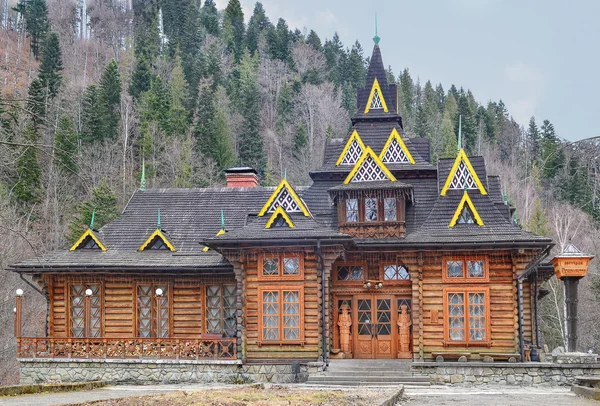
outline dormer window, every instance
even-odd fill
[[[369,198],[365,199],[365,220],[369,222],[373,222],[378,221],[378,199],[374,198]]]
[[[384,201],[384,216],[385,216],[384,220],[387,221],[396,221],[397,219],[397,207],[396,198],[385,198]]]
[[[346,222],[350,223],[359,221],[359,216],[358,199],[347,199],[346,202]]]

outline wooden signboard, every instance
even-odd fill
[[[581,278],[587,275],[588,269],[588,264],[591,258],[587,257],[580,258],[566,257],[557,257],[552,260],[554,266],[556,278],[561,279],[565,277],[570,277]]]

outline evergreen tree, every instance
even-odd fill
[[[193,132],[196,144],[196,150],[206,156],[210,156],[213,136],[216,132],[216,115],[214,99],[214,91],[210,81],[205,79],[200,82],[198,92],[195,114],[195,120]]]
[[[62,61],[62,57],[58,35],[54,32],[50,32],[45,40],[42,58],[39,71],[39,78],[44,88],[47,89],[48,95],[51,98],[55,97],[59,90],[62,80],[62,76],[59,72],[63,70]]]
[[[41,167],[39,163],[38,150],[39,137],[34,126],[29,125],[24,135],[26,145],[16,161],[16,178],[13,187],[13,193],[21,204],[33,204],[39,202],[43,193],[41,177]]]
[[[182,31],[182,35],[177,43],[171,42],[170,44],[175,47],[175,56],[180,50],[182,59],[181,64],[185,75],[185,79],[191,89],[196,89],[201,76],[204,63],[204,56],[201,50],[202,42],[204,36],[200,20],[200,12],[194,1],[189,1],[186,6],[185,12],[183,16]]]
[[[220,32],[218,11],[214,0],[205,0],[204,5],[201,10],[200,15],[200,20],[201,24],[204,28],[208,34],[215,36],[219,36]]]
[[[416,120],[414,130],[415,134],[419,137],[426,137],[429,133],[428,123],[424,108],[422,105],[419,105],[417,109]]]
[[[463,147],[465,147],[465,151],[470,155],[476,150],[477,132],[477,123],[475,119],[475,114],[469,102],[467,95],[463,92],[459,94],[458,105],[458,116],[462,116],[461,121],[457,116],[455,119],[455,133],[458,134],[459,120],[462,125],[462,133],[464,142]]]
[[[245,34],[244,15],[239,0],[230,0],[224,11],[223,20],[223,31],[222,38],[228,49],[234,56],[235,61],[239,62],[242,56],[244,48],[244,38]]]
[[[314,30],[311,30],[308,35],[306,39],[306,43],[311,46],[317,51],[322,52],[322,45],[321,40],[318,35]]]
[[[540,135],[539,130],[535,121],[535,117],[531,116],[529,123],[529,126],[526,135],[527,135],[528,147],[530,155],[530,159],[534,162],[538,162],[540,158]]]
[[[345,79],[354,89],[361,88],[365,86],[366,69],[362,46],[357,40],[348,55],[345,71]]]
[[[143,93],[149,91],[154,76],[151,71],[150,64],[148,59],[145,55],[141,55],[137,58],[135,67],[131,77],[131,81],[129,87],[129,94],[135,99],[133,100],[138,100]]]
[[[76,173],[78,169],[75,158],[77,149],[77,134],[75,130],[75,126],[73,120],[67,115],[62,115],[59,121],[54,141],[55,147],[55,157],[57,165],[60,171],[64,173]]]
[[[305,149],[308,145],[308,135],[305,126],[301,123],[297,128],[293,140],[293,154],[296,159],[301,159],[303,153],[304,153]]]
[[[226,89],[220,85],[214,93],[215,116],[214,119],[214,134],[211,141],[211,155],[221,172],[226,169],[235,162],[235,157],[229,122],[229,114],[230,106],[227,98]]]
[[[452,158],[456,157],[457,153],[458,144],[456,134],[454,131],[454,121],[451,116],[451,113],[448,109],[444,114],[442,118],[441,126],[440,131],[440,135],[442,146],[439,158]]]
[[[34,128],[38,129],[45,121],[46,111],[46,95],[44,86],[39,78],[35,78],[31,83],[28,90],[27,107],[27,111],[31,118]]]
[[[122,85],[118,68],[116,61],[113,59],[106,67],[102,75],[98,89],[99,91],[99,97],[100,111],[103,128],[102,138],[107,138],[113,141],[117,139],[120,116],[121,88]]]
[[[458,101],[459,97],[460,96],[458,91],[455,85],[453,84],[452,84],[449,90],[448,95],[452,94],[451,95],[455,98],[454,99]]]
[[[291,34],[286,21],[282,18],[280,18],[275,29],[269,29],[267,36],[267,43],[270,55],[274,59],[278,59],[285,62],[289,62],[291,59]]]
[[[414,83],[410,75],[408,68],[405,68],[400,77],[399,95],[400,101],[400,109],[405,129],[412,130],[414,126],[415,118],[415,90]]]
[[[48,12],[46,2],[45,0],[20,0],[14,10],[18,12],[24,17],[26,30],[31,39],[30,46],[32,52],[36,60],[39,60],[40,52],[43,43],[50,28],[48,20]]]
[[[81,138],[83,142],[96,142],[104,140],[104,113],[99,88],[95,85],[90,85],[84,93],[82,103],[82,115]]]
[[[257,51],[261,37],[265,31],[271,27],[271,23],[265,13],[262,3],[258,2],[255,5],[254,10],[249,22],[247,32],[247,43],[248,49],[252,55]]]
[[[134,34],[135,54],[138,59],[138,64],[140,56],[144,56],[147,64],[161,53],[161,41],[159,29],[159,0],[133,0],[132,5],[134,17]]]
[[[169,135],[185,133],[188,125],[188,114],[185,105],[188,100],[188,85],[185,79],[182,64],[181,54],[177,51],[176,55],[174,68],[171,74],[171,79],[169,89],[171,99],[170,108],[168,114],[169,128],[168,133]]]
[[[240,63],[240,108],[244,121],[243,129],[239,136],[239,143],[238,147],[239,155],[239,161],[241,165],[255,168],[261,177],[265,175],[266,161],[262,137],[260,133],[260,93],[258,85],[258,61],[257,57],[252,57],[249,53],[245,53]]]
[[[564,155],[563,146],[556,134],[553,124],[548,120],[544,120],[541,129],[541,152],[542,174],[545,179],[554,179],[564,165],[565,156]]]
[[[537,235],[544,236],[550,236],[550,230],[548,224],[548,217],[546,211],[542,206],[540,199],[536,197],[533,211],[526,225],[526,229],[530,232]]]
[[[339,36],[336,32],[331,40],[326,40],[323,48],[326,60],[329,80],[337,86],[339,86],[343,83],[342,68],[344,64],[346,54],[343,49],[343,45],[340,40]]]
[[[110,187],[104,177],[92,191],[92,195],[90,199],[82,203],[79,208],[76,216],[69,226],[69,232],[65,239],[71,244],[77,241],[89,226],[92,218],[92,213],[95,213],[94,220],[94,228],[99,229],[119,216],[119,212],[117,206],[117,199],[116,195]]]
[[[442,85],[438,84],[435,89],[435,99],[438,109],[438,110],[441,114],[443,112],[446,101],[446,97],[445,92]]]
[[[191,137],[185,136],[183,141],[178,163],[176,169],[176,177],[173,185],[178,188],[190,188],[194,186],[193,181],[194,173],[192,163],[191,165],[193,150],[193,143]]]

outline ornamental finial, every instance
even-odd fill
[[[377,14],[375,14],[375,36],[373,37],[373,41],[377,46],[380,41],[380,37],[378,35],[378,27],[377,18]]]
[[[161,230],[161,223],[160,212],[160,208],[158,208],[157,219],[157,229],[160,230]]]
[[[93,209],[90,223],[89,227],[91,231],[92,230],[94,229],[95,215],[95,209]]]
[[[140,183],[140,189],[141,191],[145,191],[146,187],[145,167],[145,161],[143,157],[142,167],[142,171]]]
[[[459,115],[459,129],[458,138],[458,142],[457,149],[459,153],[462,148],[462,115]]]
[[[221,209],[221,230],[225,231],[225,224],[224,211],[225,210]]]

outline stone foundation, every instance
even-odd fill
[[[95,381],[99,380],[115,384],[201,383],[240,383],[261,382],[284,383],[305,382],[308,378],[309,373],[318,373],[321,369],[321,363],[295,364],[260,364],[242,365],[240,361],[198,361],[176,360],[125,360],[103,359],[94,360],[88,359],[77,360],[73,359],[20,359],[20,383],[25,384],[31,384],[47,382],[74,382]]]
[[[414,375],[421,375],[428,376],[433,384],[448,384],[464,386],[497,385],[530,386],[538,385],[547,386],[564,386],[574,384],[574,377],[587,375],[600,376],[600,364],[594,363],[551,363],[541,362],[515,363],[495,362],[491,363],[479,362],[413,362],[411,368]]]

